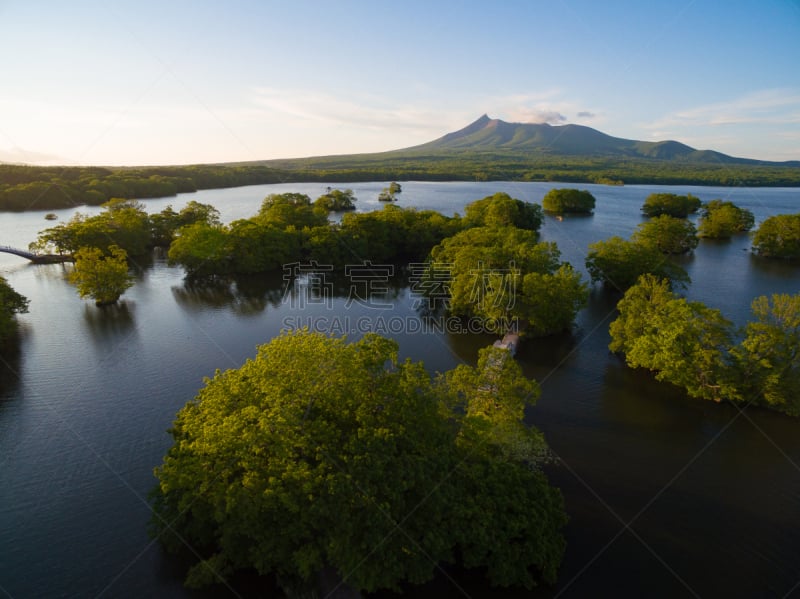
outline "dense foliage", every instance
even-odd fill
[[[68,208],[84,205],[100,205],[113,198],[125,199],[163,197],[204,189],[256,184],[284,182],[285,176],[280,172],[267,166],[205,165],[178,167],[164,167],[116,169],[97,167],[39,167],[3,164],[0,167],[0,210],[38,210]]]
[[[800,294],[792,296],[784,294],[757,297],[751,305],[755,320],[748,323],[743,332],[736,331],[720,312],[697,302],[690,302],[670,292],[668,281],[644,274],[637,284],[629,289],[618,305],[619,317],[610,325],[611,351],[624,354],[628,366],[645,368],[654,372],[656,378],[684,388],[691,396],[718,401],[725,400],[746,405],[759,405],[800,417]],[[733,342],[738,338],[743,339],[737,345]]]
[[[532,231],[538,231],[543,221],[543,214],[541,206],[514,198],[503,192],[499,192],[466,205],[464,219],[466,226],[487,226],[492,227],[509,226]]]
[[[753,237],[753,249],[758,255],[771,258],[800,259],[800,213],[796,214],[786,214],[773,216],[763,221],[756,231]]]
[[[320,207],[329,212],[336,212],[352,210],[356,208],[355,204],[356,198],[352,189],[341,190],[335,189],[331,189],[315,200],[314,205]]]
[[[523,410],[538,394],[537,386],[523,377],[515,361],[503,359],[504,350],[486,349],[476,368],[462,366],[433,381],[420,362],[398,362],[396,343],[372,334],[357,342],[300,331],[281,335],[259,349],[257,356],[238,369],[217,373],[191,402],[180,411],[171,433],[175,441],[156,473],[160,483],[155,494],[154,530],[166,547],[177,551],[189,544],[203,560],[191,569],[186,582],[194,587],[221,581],[238,570],[251,569],[262,575],[274,575],[284,590],[307,594],[321,571],[334,572],[346,585],[366,592],[429,580],[439,564],[459,560],[467,567],[483,567],[493,584],[532,587],[538,579],[553,583],[565,547],[561,531],[565,518],[560,494],[550,487],[538,467],[547,451],[540,433],[522,424]]]
[[[128,256],[135,258],[143,256],[155,246],[168,247],[181,227],[196,223],[216,224],[220,221],[218,211],[211,206],[192,201],[177,213],[169,206],[159,213],[148,215],[143,204],[137,201],[115,198],[103,204],[104,210],[99,214],[91,217],[78,212],[70,221],[42,231],[35,243],[31,244],[31,249],[47,253],[72,254],[84,247],[97,248],[107,253],[110,246],[116,246],[124,250]]]
[[[468,228],[444,240],[430,252],[432,267],[447,265],[450,274],[449,287],[449,311],[455,315],[481,319],[486,329],[503,331],[520,326],[528,335],[541,336],[561,332],[570,328],[577,312],[584,306],[588,296],[588,291],[579,274],[567,263],[559,262],[560,252],[554,242],[539,242],[535,231],[504,224],[508,220],[500,219],[498,225]],[[494,214],[493,206],[484,204],[482,213]],[[471,214],[469,206],[465,220],[469,221]],[[485,217],[481,222],[496,222]],[[500,205],[508,205],[504,199]]]
[[[684,269],[668,259],[657,245],[635,241],[628,241],[616,235],[608,239],[590,244],[586,260],[586,266],[591,278],[592,282],[601,282],[608,287],[620,291],[624,291],[636,283],[640,276],[647,273],[653,274],[660,278],[666,278],[674,285],[686,285],[690,279]]]
[[[730,202],[717,199],[704,204],[698,227],[699,237],[717,239],[727,239],[738,233],[749,231],[754,225],[754,216],[751,211],[741,208]]]
[[[632,236],[631,241],[651,246],[666,254],[682,254],[690,252],[696,248],[699,242],[694,224],[687,220],[663,214],[640,224]]]
[[[168,254],[170,261],[183,265],[189,275],[198,276],[256,273],[279,269],[286,264],[311,261],[324,265],[342,266],[370,261],[376,264],[399,261],[422,262],[432,247],[461,228],[461,219],[446,217],[435,211],[407,209],[388,204],[380,211],[344,214],[340,223],[330,223],[327,218],[327,211],[316,205],[305,194],[285,193],[267,196],[258,214],[253,217],[236,221],[227,226],[202,222],[181,229]]]
[[[618,304],[619,317],[610,325],[611,342],[609,347],[613,352],[624,353],[628,366],[645,368],[656,373],[656,378],[685,388],[690,395],[719,401],[722,396],[720,382],[727,370],[726,353],[731,344],[730,323],[722,317],[719,311],[711,309],[698,302],[689,302],[670,291],[668,281],[649,274],[641,277],[638,283],[628,290]]]
[[[95,301],[96,305],[101,306],[115,303],[124,292],[133,285],[133,277],[128,273],[127,255],[123,249],[113,245],[108,248],[107,254],[95,247],[85,247],[78,250],[75,254],[75,264],[73,270],[68,274],[69,281],[75,285],[81,298],[89,297]]]
[[[27,312],[29,301],[23,296],[14,290],[2,276],[0,276],[0,345],[16,330],[16,325],[15,314]]]
[[[777,294],[770,297],[762,296],[755,299],[752,305],[752,311],[755,319],[746,325],[744,341],[732,350],[739,393],[733,398],[742,401],[751,401],[796,416],[800,416],[800,295]]]
[[[646,216],[651,217],[655,217],[661,215],[667,215],[678,218],[684,218],[700,209],[702,203],[697,197],[690,194],[684,195],[680,195],[669,193],[652,193],[646,199],[641,209]]]
[[[561,189],[553,189],[547,192],[542,201],[542,205],[545,211],[556,213],[589,213],[594,209],[596,200],[589,191],[566,188]]]

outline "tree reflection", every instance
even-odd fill
[[[186,278],[181,286],[172,287],[173,297],[180,306],[191,311],[203,311],[209,309],[229,309],[236,314],[244,316],[258,315],[264,312],[270,304],[274,309],[279,306],[283,298],[284,284],[281,273],[273,272],[255,276]]]
[[[84,320],[90,330],[92,339],[99,342],[103,342],[117,338],[130,332],[134,326],[134,303],[122,300],[117,303],[98,307],[88,304],[84,305]]]
[[[21,353],[22,337],[25,331],[17,330],[0,345],[0,408],[2,405],[2,400],[15,395],[15,391],[19,384],[21,373]]]

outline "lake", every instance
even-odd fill
[[[415,322],[417,298],[405,288],[389,291],[376,306],[334,297],[328,302],[297,302],[285,293],[283,273],[274,273],[229,286],[184,285],[183,271],[156,255],[115,309],[99,310],[65,282],[63,265],[33,266],[15,256],[0,253],[0,274],[31,301],[30,313],[21,316],[20,346],[0,355],[0,594],[16,597],[180,597],[233,595],[224,587],[200,594],[182,588],[182,567],[147,536],[148,494],[155,481],[152,472],[171,443],[167,431],[176,413],[216,370],[238,367],[262,344],[293,323],[338,318],[343,328],[359,323],[354,335],[391,320]],[[528,419],[543,431],[558,460],[547,470],[553,484],[563,491],[570,520],[566,530],[568,546],[556,588],[529,592],[503,592],[503,596],[786,596],[800,586],[800,421],[777,414],[694,400],[643,372],[632,371],[606,349],[616,299],[596,287],[570,335],[527,341],[517,356],[526,373],[540,382],[542,395]],[[574,185],[593,192],[598,202],[593,216],[546,218],[541,238],[557,242],[564,258],[582,271],[588,244],[615,235],[628,236],[643,219],[638,208],[652,191],[690,192],[704,201],[722,197],[754,212],[757,224],[773,214],[800,212],[800,189]],[[685,295],[719,309],[738,325],[747,322],[750,303],[757,295],[800,292],[800,267],[758,259],[749,254],[749,239],[744,235],[729,242],[702,241],[693,255],[682,260],[693,281]],[[539,202],[548,189],[573,185],[542,183],[404,183],[396,204],[456,213],[475,200],[502,190],[522,200]],[[410,333],[394,331],[402,356],[422,360],[431,371],[450,369],[462,362],[475,363],[478,350],[494,341],[491,336],[422,329]],[[295,190],[315,198],[325,192],[326,184],[284,184],[206,191],[144,202],[151,213],[194,200],[216,206],[225,221],[252,216],[267,194]],[[43,212],[0,213],[0,244],[25,248],[48,223]],[[459,587],[444,577],[417,591],[416,596],[497,597],[473,574],[456,573]],[[378,194],[386,182],[352,184],[359,210],[379,209]],[[56,211],[62,223],[75,211]]]

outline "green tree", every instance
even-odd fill
[[[171,205],[169,205],[161,211],[150,216],[151,239],[154,246],[168,248],[174,239],[175,233],[179,227],[179,214],[175,212]]]
[[[519,289],[513,314],[525,323],[525,335],[544,336],[570,330],[577,314],[586,304],[588,297],[588,287],[579,273],[574,270],[571,265],[563,262],[554,273],[529,272],[522,277],[521,289]]]
[[[271,194],[264,199],[257,218],[261,222],[282,229],[289,227],[300,229],[307,227],[311,228],[328,225],[328,217],[327,210],[319,206],[313,206],[308,195],[296,193],[284,193],[282,194]]]
[[[124,292],[133,285],[133,277],[128,273],[127,258],[124,250],[115,246],[111,246],[107,255],[101,249],[92,247],[82,248],[75,253],[75,264],[73,269],[69,274],[69,281],[76,286],[80,297],[89,297],[95,300],[96,305],[101,306],[115,303]]]
[[[541,206],[514,198],[503,192],[498,192],[491,196],[472,202],[465,207],[464,225],[469,226],[505,227],[510,226],[533,231],[538,231],[543,221],[543,212]]]
[[[328,212],[337,212],[355,210],[355,204],[356,198],[352,189],[341,190],[337,189],[333,189],[322,195],[314,201],[313,206],[320,208]]]
[[[800,213],[796,214],[787,214],[772,216],[763,221],[756,231],[753,237],[753,249],[758,255],[773,258],[795,259],[800,258]]]
[[[0,345],[16,330],[16,325],[15,314],[24,313],[28,311],[29,300],[14,290],[2,276],[0,276]]]
[[[287,231],[260,224],[254,219],[243,219],[232,222],[229,227],[225,246],[230,252],[230,271],[244,274],[264,272],[279,269],[285,264],[296,261],[300,252],[300,239],[297,231]]]
[[[505,227],[477,227],[464,230],[444,240],[431,251],[431,258],[434,263],[450,265],[450,310],[453,314],[484,319],[488,329],[498,325],[500,332],[513,325],[514,319],[522,319],[527,326],[526,334],[541,336],[556,333],[568,328],[587,299],[587,291],[580,279],[580,275],[559,260],[560,252],[554,242],[537,242],[537,235],[534,231],[509,226]]]
[[[388,187],[383,188],[381,192],[378,197],[379,201],[392,202],[396,200],[396,195],[402,192],[402,189],[400,184],[396,182],[392,182]]]
[[[719,401],[729,395],[728,381],[730,374],[728,351],[731,346],[731,323],[722,317],[721,313],[698,302],[690,302],[673,294],[669,289],[669,282],[652,275],[643,275],[637,284],[628,290],[618,304],[619,317],[610,325],[611,342],[609,347],[613,352],[623,353],[628,366],[645,368],[654,372],[657,380],[666,381],[683,388],[692,396]]]
[[[589,245],[589,250],[586,260],[586,266],[591,278],[592,282],[602,282],[609,287],[624,291],[636,283],[637,279],[643,274],[650,273],[660,278],[669,279],[673,285],[685,285],[689,283],[689,277],[685,270],[664,256],[659,249],[650,245],[626,240],[616,236]]]
[[[191,199],[178,213],[178,226],[184,226],[192,224],[201,223],[213,226],[221,224],[219,211],[213,206],[209,204],[204,204]]]
[[[724,202],[719,199],[711,201],[704,205],[698,228],[699,236],[704,238],[721,239],[727,239],[738,233],[749,231],[754,225],[754,216],[751,211],[741,208],[730,202]]]
[[[177,238],[171,244],[168,254],[169,263],[183,266],[188,276],[206,276],[230,273],[232,253],[231,240],[227,227],[219,225],[210,225],[203,223],[196,223],[179,229]]]
[[[553,189],[547,192],[542,201],[542,205],[545,211],[556,213],[589,213],[594,209],[596,200],[592,194],[585,190],[581,190],[566,188],[560,189]]]
[[[738,399],[747,402],[753,401],[758,404],[795,416],[800,416],[800,295],[776,294],[770,298],[763,296],[756,298],[752,304],[752,311],[756,320],[747,324],[743,341],[732,350],[737,368],[738,381],[741,393]]]
[[[666,254],[681,254],[693,251],[698,245],[697,231],[693,223],[685,219],[662,214],[640,224],[632,236],[631,241],[651,246]]]
[[[151,224],[143,203],[134,200],[117,198],[113,198],[107,202],[103,204],[104,212],[94,218],[105,225],[108,234],[108,238],[93,246],[109,251],[111,246],[117,246],[122,249],[130,256],[144,256],[152,246],[152,239]]]
[[[686,218],[689,214],[697,212],[703,203],[696,197],[690,194],[685,195],[681,195],[670,193],[653,193],[647,197],[641,209],[647,217],[654,217],[664,214],[679,218]]]
[[[110,246],[116,246],[125,250],[127,255],[133,257],[143,256],[154,244],[154,235],[156,231],[142,203],[124,198],[113,198],[103,204],[104,211],[92,217],[78,212],[70,221],[45,230],[40,233],[37,240],[32,246],[38,250],[63,254],[74,254],[79,248],[92,247],[108,254]]]
[[[537,466],[544,442],[521,424],[522,409],[534,390],[513,362],[498,367],[492,382],[498,389],[499,412],[480,408],[479,392],[468,383],[480,374],[464,366],[449,386],[446,375],[434,383],[420,363],[398,362],[396,343],[372,334],[349,345],[342,339],[302,331],[283,334],[264,346],[239,369],[218,372],[179,414],[171,432],[175,442],[156,471],[159,482],[155,495],[154,531],[168,548],[178,549],[186,542],[201,550],[204,560],[191,569],[186,582],[199,587],[243,568],[276,575],[284,588],[307,589],[321,570],[335,571],[352,588],[369,591],[429,580],[438,564],[462,555],[467,566],[485,567],[494,583],[533,585],[535,571],[546,581],[553,581],[565,546],[560,532],[565,520],[560,494],[549,486]]]

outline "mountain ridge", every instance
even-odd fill
[[[491,118],[486,113],[463,128],[426,143],[381,154],[460,151],[510,151],[533,154],[615,158],[634,158],[702,163],[789,166],[800,166],[800,160],[779,162],[731,156],[714,150],[699,150],[675,140],[667,140],[652,142],[615,137],[587,126],[574,124],[557,125],[530,123],[513,123]]]

